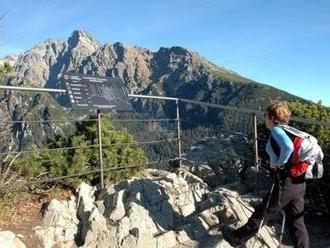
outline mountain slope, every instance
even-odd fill
[[[143,48],[116,43],[101,44],[87,33],[81,30],[75,30],[67,41],[47,39],[12,60],[13,72],[5,83],[9,85],[25,85],[37,87],[64,88],[58,80],[62,72],[71,71],[87,74],[111,77],[119,77],[123,79],[130,92],[136,94],[171,96],[240,107],[255,109],[262,109],[273,100],[305,100],[272,87],[257,83],[234,72],[209,62],[198,54],[181,47],[161,48],[155,52]],[[181,118],[197,123],[210,123],[225,124],[231,126],[238,123],[241,117],[236,113],[226,113],[220,110],[213,109],[209,110],[197,106],[181,105]],[[172,118],[176,114],[173,102],[143,103],[137,100],[134,104],[136,110],[155,113],[161,109],[167,116]],[[24,102],[28,97],[23,93],[18,94],[12,93],[11,99],[7,100],[8,114],[12,119],[16,118],[14,110],[30,104]],[[51,100],[49,95],[43,95],[44,101],[39,103],[44,110]],[[65,106],[65,96],[55,96],[59,103]],[[189,128],[192,124],[183,123],[183,128]],[[34,118],[42,119],[42,113]],[[53,120],[53,115],[48,117]],[[55,103],[51,103],[55,109]]]

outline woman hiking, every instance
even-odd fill
[[[305,179],[303,174],[299,176],[291,176],[289,171],[291,166],[290,161],[294,150],[294,146],[292,140],[282,127],[289,124],[291,114],[287,102],[276,102],[267,107],[265,114],[265,122],[266,126],[271,132],[266,148],[266,151],[270,158],[270,164],[272,172],[275,176],[275,181],[273,187],[266,196],[264,196],[262,202],[256,207],[254,212],[245,225],[235,230],[227,230],[223,232],[224,237],[232,246],[237,247],[244,246],[247,240],[254,236],[260,230],[259,226],[264,225],[282,209],[285,211],[286,221],[294,247],[299,248],[309,248],[309,239],[307,230],[304,221],[304,198],[306,187]]]

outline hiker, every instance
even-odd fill
[[[228,230],[224,233],[224,237],[233,247],[238,246],[245,245],[246,241],[257,234],[261,226],[265,224],[281,210],[285,210],[286,221],[294,247],[301,248],[305,248],[309,247],[309,239],[303,216],[304,208],[304,197],[306,188],[305,177],[304,173],[298,176],[292,177],[289,172],[291,157],[294,151],[294,144],[289,136],[282,127],[288,125],[291,114],[287,102],[276,102],[267,107],[265,114],[265,122],[266,126],[271,132],[266,148],[266,151],[270,158],[270,166],[275,179],[273,187],[266,196],[264,196],[262,202],[256,207],[254,212],[245,225],[235,230]]]

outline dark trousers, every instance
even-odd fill
[[[294,247],[299,248],[309,248],[309,239],[307,230],[304,221],[304,197],[306,188],[306,184],[303,178],[294,178],[288,177],[278,176],[275,181],[275,185],[272,194],[268,193],[263,199],[261,204],[257,206],[254,212],[246,224],[235,231],[237,237],[243,240],[247,240],[256,234],[260,223],[264,215],[264,225],[282,209],[285,209],[286,221]],[[266,210],[266,205],[270,195],[270,200],[268,208]]]

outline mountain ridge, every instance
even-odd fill
[[[92,37],[88,32],[76,29],[66,41],[50,39],[40,42],[30,49],[19,55],[13,67],[13,72],[6,81],[6,85],[26,85],[35,87],[64,88],[63,83],[59,82],[60,75],[65,72],[72,72],[110,77],[118,77],[122,79],[130,93],[136,94],[170,96],[239,107],[261,110],[271,102],[275,100],[302,101],[308,101],[268,85],[258,83],[242,76],[231,70],[218,66],[196,53],[180,46],[174,46],[169,48],[161,47],[155,52],[148,49],[124,44],[120,42],[102,44]],[[187,104],[181,108],[181,117],[201,123],[221,123],[225,116],[224,110],[206,110],[199,107],[190,108]],[[151,103],[143,104],[141,102],[134,105],[136,110],[145,108],[145,111],[157,112],[158,109],[162,109],[167,117],[174,117],[173,104],[168,102],[162,103]],[[66,107],[64,97],[56,97],[58,102]],[[231,118],[237,119],[234,114]]]
[[[66,42],[56,39],[47,39],[37,44],[32,48],[19,55],[14,64],[14,72],[17,78],[9,80],[8,84],[15,85],[20,84],[24,84],[41,87],[59,87],[57,82],[59,75],[65,71],[72,71],[103,76],[117,76],[122,78],[127,85],[131,93],[139,93],[145,90],[149,84],[162,85],[163,81],[169,78],[173,81],[187,82],[197,80],[212,81],[213,78],[234,83],[258,83],[224,67],[219,66],[209,61],[195,52],[179,46],[174,46],[169,48],[161,47],[155,52],[148,49],[124,44],[120,42],[102,44],[95,39],[87,32],[83,30],[75,30]],[[174,91],[164,92],[160,89],[160,93],[170,93],[171,96],[175,95]]]
[[[19,55],[18,61],[16,61],[14,71],[20,73],[22,69],[20,64],[24,61],[24,63],[28,62],[29,56],[33,58],[37,57],[37,55],[43,55],[43,59],[47,59],[45,56],[51,57],[51,55],[55,55],[57,57],[62,54],[60,50],[80,50],[80,54],[83,47],[89,52],[85,51],[85,56],[87,57],[97,50],[97,48],[111,46],[113,46],[114,50],[119,54],[121,50],[126,49],[131,50],[133,49],[138,50],[143,53],[147,52],[149,54],[158,54],[162,55],[165,53],[175,54],[183,56],[189,54],[193,55],[196,58],[200,58],[206,64],[211,68],[215,70],[223,71],[244,78],[237,73],[231,70],[218,66],[202,57],[197,53],[189,50],[185,48],[179,46],[175,46],[168,48],[164,47],[160,47],[155,53],[148,49],[129,45],[119,42],[102,44],[93,38],[88,32],[81,30],[75,30],[68,39],[67,41],[62,41],[57,39],[53,39],[49,38],[43,41],[38,43],[32,48],[27,50],[23,53]],[[5,58],[2,60],[6,60],[9,58]],[[48,63],[51,65],[53,63]]]

